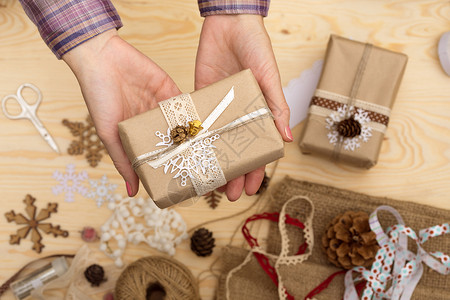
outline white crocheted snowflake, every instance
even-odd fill
[[[195,142],[187,148],[187,150],[164,163],[164,173],[175,173],[173,179],[181,177],[181,185],[185,186],[188,178],[194,178],[194,174],[205,174],[209,170],[216,172],[218,168],[215,162],[216,160],[213,149],[217,147],[211,144],[220,137],[217,133],[207,138],[202,139]],[[168,147],[174,143],[173,142],[170,136],[170,131],[168,128],[167,135],[165,135],[158,131],[156,134],[162,141],[156,145]]]
[[[97,206],[100,207],[106,201],[110,202],[114,201],[114,198],[113,193],[117,187],[117,186],[118,185],[109,183],[109,181],[106,175],[104,175],[101,179],[97,181],[93,180],[89,180],[89,181],[91,188],[88,194],[87,195],[88,198],[95,199]]]
[[[331,131],[327,134],[330,144],[335,144],[339,142],[343,142],[343,147],[345,150],[354,151],[361,146],[361,142],[367,142],[372,135],[372,128],[369,126],[370,118],[367,111],[358,108],[355,113],[355,108],[351,105],[348,110],[346,105],[341,105],[337,111],[333,112],[327,117],[326,122],[326,128]],[[352,138],[346,138],[340,135],[337,130],[336,125],[341,121],[352,117],[361,124],[361,132],[359,135]]]
[[[86,171],[82,171],[79,173],[75,173],[75,165],[71,164],[66,166],[66,173],[62,173],[58,171],[53,172],[53,177],[60,183],[52,188],[52,192],[56,195],[63,193],[65,193],[65,202],[74,202],[74,195],[77,193],[85,197],[87,193],[87,188],[83,184],[84,181],[88,179],[88,175]]]
[[[159,209],[150,198],[145,200],[142,198],[122,198],[118,195],[116,195],[115,201],[109,203],[107,207],[114,212],[101,228],[101,239],[100,250],[115,261],[116,266],[120,267],[123,265],[122,256],[129,241],[134,244],[145,243],[151,247],[171,255],[175,255],[175,246],[188,237],[186,230],[186,225],[181,216],[173,209]],[[115,244],[117,248],[113,250]]]

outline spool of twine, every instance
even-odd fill
[[[163,256],[150,256],[139,259],[128,266],[121,274],[116,283],[114,299],[119,300],[180,300],[184,299],[189,300],[195,300],[200,299],[197,282],[188,268],[172,258]]]

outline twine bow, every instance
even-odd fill
[[[450,256],[438,251],[428,253],[421,246],[430,238],[450,233],[450,225],[446,223],[420,230],[418,235],[409,227],[405,226],[405,224],[399,213],[393,208],[389,206],[379,206],[371,215],[369,221],[371,229],[376,233],[378,242],[381,248],[378,252],[370,271],[362,267],[356,267],[346,273],[345,280],[345,288],[344,300],[354,300],[359,299],[354,284],[355,281],[366,280],[367,283],[362,295],[362,300],[377,300],[381,299],[404,300],[410,299],[423,273],[423,262],[432,269],[441,274],[446,275],[450,274]],[[379,222],[377,215],[379,210],[385,210],[393,214],[397,220],[398,224],[387,229],[386,234],[383,230]],[[408,250],[408,237],[415,241],[418,252],[414,253]],[[354,273],[358,274],[355,279],[353,277]]]

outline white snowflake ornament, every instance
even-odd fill
[[[163,164],[165,174],[169,173],[176,173],[173,177],[175,179],[181,176],[181,185],[186,186],[188,178],[194,178],[196,174],[206,174],[207,170],[217,171],[218,168],[215,162],[214,149],[215,147],[212,143],[221,137],[218,133],[207,138],[202,139],[195,142],[187,148],[187,151],[177,155]],[[157,146],[169,147],[174,144],[170,134],[170,128],[169,128],[166,135],[158,131],[155,134],[162,140],[155,145]]]
[[[217,167],[215,163],[216,159],[214,155],[214,148],[217,148],[212,143],[219,138],[218,134],[212,136],[195,142],[188,148],[186,152],[182,153],[167,161],[164,165],[164,173],[167,174],[167,172],[176,173],[173,178],[181,177],[181,185],[185,186],[188,178],[194,178],[194,174],[205,174],[207,170],[217,171]]]
[[[86,196],[87,192],[87,188],[83,185],[84,181],[88,179],[88,175],[86,171],[82,171],[78,173],[75,172],[75,165],[71,164],[66,166],[66,173],[62,173],[58,171],[53,172],[53,177],[60,183],[52,188],[53,194],[58,195],[64,193],[66,202],[74,202],[74,195],[78,193],[83,196]]]
[[[110,202],[114,201],[114,197],[113,194],[117,187],[117,186],[118,185],[109,183],[109,181],[106,175],[104,175],[101,179],[97,181],[93,180],[89,180],[89,181],[91,188],[88,194],[87,195],[88,198],[95,199],[97,206],[100,207],[105,201]]]
[[[343,149],[350,151],[354,151],[361,147],[361,142],[368,142],[368,141],[372,135],[372,129],[369,124],[371,121],[367,111],[359,108],[355,110],[354,106],[350,106],[347,110],[347,105],[341,105],[337,111],[333,112],[327,117],[326,122],[326,128],[330,130],[327,136],[330,143],[334,145],[339,142],[343,144]],[[340,135],[337,129],[337,124],[342,121],[351,118],[351,117],[361,125],[361,129],[360,134],[353,137],[344,137]]]
[[[106,255],[114,260],[117,267],[121,267],[123,264],[122,256],[129,242],[135,244],[146,243],[151,247],[171,255],[175,255],[175,246],[188,237],[186,230],[186,224],[180,215],[173,209],[159,209],[149,197],[146,201],[142,198],[122,198],[117,194],[115,201],[108,204],[108,208],[113,210],[113,214],[101,227],[101,241],[100,248]],[[117,249],[113,249],[112,243],[115,243]]]
[[[165,135],[159,131],[158,131],[155,133],[162,141],[156,144],[158,145],[155,146],[163,146],[168,147],[172,145],[173,145],[173,141],[171,137],[171,131],[169,127],[167,130],[167,134]]]

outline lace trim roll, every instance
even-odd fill
[[[227,274],[225,283],[226,289],[226,299],[230,300],[230,291],[229,287],[231,278],[235,274],[251,261],[252,256],[256,254],[261,254],[266,257],[275,260],[275,264],[273,268],[275,273],[276,279],[278,283],[278,295],[281,300],[292,299],[292,296],[288,294],[281,275],[279,271],[278,271],[282,265],[295,265],[304,262],[312,253],[314,243],[312,223],[314,212],[314,206],[312,202],[308,197],[302,196],[294,196],[284,204],[279,215],[278,227],[281,237],[281,251],[279,255],[268,253],[256,243],[251,244],[252,248],[242,263],[233,269]],[[287,218],[286,213],[287,207],[296,201],[307,201],[311,208],[311,212],[310,214],[302,225],[304,224],[304,234],[307,247],[301,251],[302,254],[290,256],[289,253],[289,245],[290,241],[288,235],[286,227]]]

